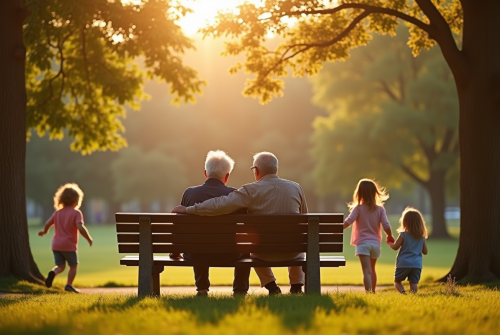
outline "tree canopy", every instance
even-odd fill
[[[414,58],[405,44],[408,37],[407,29],[400,27],[395,37],[376,35],[367,47],[353,50],[349,60],[326,65],[319,75],[312,79],[315,93],[315,102],[329,111],[329,117],[318,117],[315,122],[315,129],[313,154],[316,162],[314,172],[317,189],[324,194],[334,192],[351,193],[353,186],[361,177],[375,177],[386,186],[400,188],[404,181],[411,181],[413,185],[418,184],[428,191],[433,208],[432,213],[433,237],[447,237],[444,218],[445,186],[451,192],[457,192],[458,174],[458,99],[452,75],[438,50],[423,51],[420,57]]]
[[[202,30],[205,34],[217,37],[224,36],[234,38],[227,45],[225,55],[245,54],[245,61],[238,63],[229,70],[233,72],[243,69],[249,73],[255,74],[255,78],[247,80],[244,92],[247,96],[260,97],[261,102],[266,103],[274,96],[282,96],[283,81],[280,77],[286,76],[290,72],[295,76],[316,75],[323,66],[324,62],[348,59],[350,49],[368,44],[372,37],[371,33],[396,34],[396,30],[401,18],[410,28],[408,43],[415,55],[435,45],[437,39],[449,44],[456,42],[453,33],[459,33],[462,27],[463,15],[460,1],[438,1],[434,3],[429,0],[408,1],[404,0],[368,0],[346,1],[296,0],[267,0],[259,5],[247,2],[240,6],[237,12],[224,12],[220,13],[215,24]],[[282,41],[274,50],[267,41],[270,33],[281,37]],[[444,31],[437,31],[428,17],[436,17],[437,23]]]
[[[198,79],[196,70],[183,64],[182,57],[185,50],[194,48],[191,40],[185,36],[176,22],[190,10],[178,1],[151,1],[124,3],[120,1],[94,0],[80,1],[43,1],[26,1],[27,8],[31,11],[24,26],[24,34],[27,54],[26,63],[26,83],[28,96],[27,109],[27,129],[35,129],[41,135],[48,133],[51,138],[61,138],[66,130],[69,137],[74,138],[72,149],[86,153],[101,149],[117,149],[127,144],[121,134],[123,127],[119,117],[125,114],[124,104],[138,108],[138,100],[144,98],[143,87],[145,78],[156,78],[169,84],[174,103],[194,101],[195,94],[200,92],[203,81]],[[139,64],[144,65],[140,70]]]
[[[493,210],[500,199],[500,134],[496,128],[500,118],[500,22],[500,2],[495,0],[348,0],[334,1],[306,0],[267,0],[256,5],[246,2],[235,12],[224,12],[219,15],[216,24],[204,30],[205,34],[215,36],[227,36],[233,39],[226,47],[226,55],[245,54],[245,61],[232,67],[233,72],[243,69],[255,76],[246,82],[245,95],[260,97],[261,102],[267,102],[274,96],[282,94],[283,82],[280,78],[292,73],[299,76],[317,74],[325,62],[348,58],[350,49],[367,44],[371,37],[370,33],[395,34],[399,19],[410,27],[409,45],[415,55],[437,43],[453,75],[456,84],[459,101],[460,188],[461,224],[460,246],[450,274],[458,279],[467,278],[473,281],[487,281],[500,279],[500,238],[497,232],[500,225],[500,212]],[[277,47],[268,47],[267,38],[269,32],[283,38]]]

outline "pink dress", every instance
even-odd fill
[[[55,230],[54,236],[52,242],[52,251],[62,251],[69,252],[77,250],[78,238],[78,233],[77,222],[83,222],[83,216],[80,210],[78,210],[70,206],[67,206],[53,213],[50,219],[53,221]]]
[[[365,242],[374,242],[380,244],[382,239],[381,225],[385,229],[390,229],[390,224],[387,218],[386,212],[384,207],[378,205],[375,210],[371,210],[367,205],[362,204],[355,207],[345,221],[349,225],[353,225],[353,229],[351,237],[351,245],[357,246],[358,245]]]

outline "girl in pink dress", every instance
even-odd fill
[[[92,246],[93,241],[89,233],[84,224],[82,212],[79,210],[83,197],[83,193],[77,184],[69,183],[60,187],[57,191],[54,197],[54,207],[56,210],[46,223],[43,230],[38,233],[39,236],[43,236],[47,233],[51,226],[54,226],[54,236],[52,242],[52,249],[54,256],[56,266],[50,271],[45,281],[46,287],[51,287],[55,276],[64,271],[67,262],[70,268],[65,289],[67,291],[76,293],[80,292],[72,285],[77,272],[78,260],[77,250],[78,240],[78,232],[87,240],[90,246]]]
[[[386,215],[383,204],[389,197],[384,188],[380,187],[376,182],[370,179],[362,179],[358,183],[353,195],[353,201],[348,204],[350,211],[350,215],[344,220],[344,229],[353,226],[351,238],[351,245],[356,247],[355,255],[359,257],[363,273],[363,281],[366,292],[375,292],[377,280],[377,275],[375,269],[376,261],[380,257],[381,241],[382,237],[381,226],[387,235],[386,241],[394,242],[391,227]]]

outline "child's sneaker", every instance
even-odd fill
[[[72,286],[73,285],[66,285],[65,287],[65,291],[76,293],[80,293],[80,291]]]
[[[55,276],[55,272],[54,271],[50,271],[48,274],[47,278],[45,279],[45,283],[46,287],[50,288],[51,287]]]

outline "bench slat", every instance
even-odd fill
[[[200,265],[202,266],[223,267],[257,267],[261,266],[266,267],[271,265],[276,267],[291,266],[301,266],[306,264],[305,258],[300,258],[295,260],[289,261],[273,262],[271,263],[256,259],[250,258],[243,258],[233,262],[227,263],[223,263],[217,262],[217,257],[214,255],[214,261],[210,262],[210,261],[199,262],[182,259],[172,259],[167,256],[154,256],[154,266],[173,266],[188,267]],[[346,262],[344,256],[320,256],[320,267],[334,267],[345,266]],[[138,266],[138,256],[126,256],[120,260],[120,265],[133,266]]]
[[[242,243],[265,244],[277,244],[300,243],[307,243],[307,234],[289,234],[277,236],[273,234],[269,235],[245,234],[152,234],[152,243],[165,243],[198,244],[227,244]],[[117,234],[117,239],[119,243],[139,243],[139,234]],[[343,242],[343,234],[320,234],[319,238],[321,242]]]
[[[140,216],[150,216],[152,223],[170,223],[197,224],[201,223],[206,224],[229,223],[247,223],[247,224],[268,222],[275,224],[308,223],[308,218],[313,216],[318,217],[320,223],[343,223],[343,214],[339,213],[331,213],[327,214],[323,213],[293,214],[254,214],[250,215],[244,214],[239,214],[216,216],[198,216],[182,214],[164,213],[115,213],[116,223],[137,223]]]
[[[194,244],[153,244],[153,253],[237,253],[283,253],[306,252],[306,244],[230,244]],[[320,246],[320,252],[343,252],[343,243],[322,243]],[[139,253],[139,244],[118,244],[119,253]]]
[[[293,224],[288,225],[278,224],[207,224],[152,224],[151,227],[153,233],[166,233],[191,234],[195,232],[200,234],[231,233],[247,233],[270,234],[302,234],[307,233],[307,225]],[[127,233],[139,232],[139,224],[122,223],[116,223],[116,229],[118,233]],[[320,233],[343,233],[343,224],[320,224]]]

